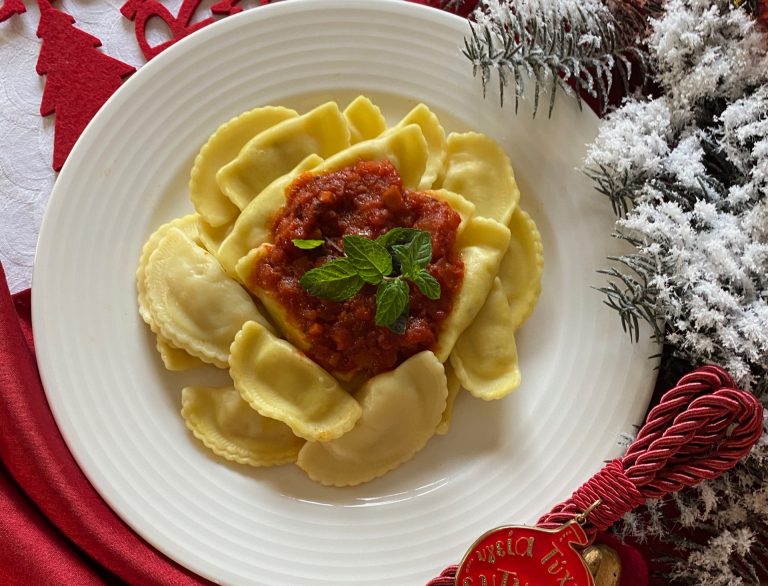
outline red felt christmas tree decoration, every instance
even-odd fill
[[[39,0],[40,14],[37,36],[43,40],[37,64],[37,73],[46,77],[40,112],[44,117],[56,113],[53,161],[53,169],[60,170],[77,139],[93,116],[135,68],[111,57],[96,49],[102,44],[100,40],[74,27],[74,18],[52,7],[48,0]]]
[[[184,0],[176,17],[162,4],[156,0],[128,0],[121,8],[121,12],[125,17],[134,22],[135,34],[140,48],[146,59],[150,60],[165,49],[179,40],[214,21],[212,16],[196,22],[192,23],[194,15],[202,0]],[[163,21],[170,31],[171,38],[164,42],[151,46],[146,38],[146,30],[148,21],[153,18],[157,18]],[[222,11],[226,8],[222,2]],[[229,2],[230,8],[233,2]]]
[[[0,22],[4,21],[16,14],[20,14],[25,12],[26,8],[22,0],[5,0],[0,7]]]

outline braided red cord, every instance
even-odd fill
[[[605,530],[627,513],[651,498],[658,498],[716,477],[730,469],[747,454],[763,433],[763,407],[756,397],[749,393],[738,389],[729,374],[719,367],[704,366],[682,377],[677,386],[667,392],[658,405],[651,410],[645,424],[622,458],[611,461],[564,502],[539,519],[538,526],[549,528],[561,526],[583,512],[599,499],[602,504],[589,515],[589,525],[584,528],[592,541],[597,531]],[[440,576],[432,579],[426,586],[454,586],[458,566],[453,565],[445,569]]]

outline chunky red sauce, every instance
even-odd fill
[[[328,370],[347,373],[363,372],[370,375],[389,370],[416,353],[433,348],[445,319],[450,312],[464,275],[464,266],[455,248],[456,233],[461,218],[449,205],[425,194],[404,189],[399,173],[389,161],[379,162],[361,162],[336,172],[321,174],[303,173],[286,189],[287,202],[275,218],[272,227],[274,248],[255,268],[251,276],[252,284],[270,293],[285,307],[290,319],[310,340],[308,356]],[[301,277],[309,270],[343,254],[343,235],[356,234],[373,239],[398,226],[414,228],[431,232],[433,255],[427,270],[440,282],[442,295],[439,300],[429,300],[410,282],[410,315],[404,335],[373,324],[376,311],[375,286],[367,285],[352,299],[336,302],[312,296],[299,283]],[[300,250],[292,243],[292,239],[326,239],[326,245],[314,250]]]

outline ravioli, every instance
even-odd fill
[[[458,193],[476,205],[478,215],[496,220],[504,225],[508,224],[519,201],[519,192],[510,162],[506,154],[496,142],[482,134],[470,132],[461,134],[453,133],[447,137],[444,167],[436,186]]]
[[[446,152],[446,139],[445,132],[439,121],[438,117],[424,104],[419,104],[408,113],[392,130],[414,124],[418,125],[426,141],[428,153],[428,157],[425,167],[416,189],[423,191],[432,188],[442,168]]]
[[[511,235],[510,243],[499,268],[499,276],[502,287],[509,303],[513,317],[512,321],[514,329],[520,327],[530,314],[535,306],[541,291],[541,277],[543,270],[543,248],[541,238],[534,222],[526,212],[518,208],[515,211],[509,224]]]
[[[257,467],[278,465],[295,462],[304,440],[295,436],[284,423],[264,417],[250,407],[241,397],[238,391],[231,387],[218,388],[193,386],[182,389],[182,405],[181,414],[191,433],[209,449],[219,456],[228,460]]]
[[[250,251],[236,266],[236,272],[240,281],[246,284],[260,300],[273,322],[277,324],[284,337],[300,350],[304,351],[308,350],[308,342],[302,331],[293,324],[282,305],[268,293],[257,287],[250,286],[250,276],[255,265],[268,253],[271,243],[265,243]]]
[[[149,309],[146,295],[145,276],[146,267],[150,257],[157,248],[159,243],[172,227],[179,229],[193,241],[199,240],[198,223],[198,216],[195,214],[190,214],[173,220],[160,226],[149,238],[143,247],[139,261],[139,265],[136,274],[136,280],[138,295],[139,312],[142,318],[148,325],[153,326],[153,320]]]
[[[276,179],[259,194],[242,212],[235,223],[231,231],[218,248],[217,257],[227,272],[232,276],[237,278],[236,265],[250,251],[269,241],[270,231],[270,224],[273,217],[285,202],[285,190],[291,182],[303,173],[316,167],[323,161],[319,156],[312,154],[302,161],[288,173]]]
[[[450,362],[445,362],[444,366],[447,382],[447,394],[446,405],[441,416],[441,419],[436,429],[436,434],[441,435],[447,434],[450,428],[453,417],[454,405],[457,397],[461,389],[461,383],[457,377]]]
[[[184,350],[173,346],[170,342],[159,330],[153,319],[148,306],[145,279],[145,270],[150,257],[170,228],[178,228],[191,239],[196,242],[200,240],[198,225],[199,216],[195,214],[190,214],[162,225],[153,233],[143,247],[136,276],[139,310],[141,317],[150,327],[156,337],[156,347],[166,368],[175,371],[187,370],[202,365],[201,361]]]
[[[521,381],[515,337],[515,316],[511,310],[498,276],[493,282],[493,286],[480,311],[472,322],[461,334],[450,356],[450,360],[458,380],[473,396],[486,400],[499,399],[516,389]]]
[[[156,336],[156,348],[166,369],[229,368],[232,387],[186,386],[181,393],[181,414],[192,435],[214,454],[234,462],[262,468],[294,462],[313,480],[328,486],[353,486],[377,478],[411,459],[436,434],[448,433],[461,387],[480,400],[498,400],[522,384],[515,334],[531,313],[540,294],[543,259],[541,236],[529,215],[519,207],[519,193],[511,163],[502,148],[489,137],[473,132],[447,134],[436,114],[420,103],[390,128],[379,106],[361,95],[341,110],[331,101],[302,114],[284,107],[266,106],[247,111],[220,126],[199,151],[190,175],[189,196],[196,212],[163,225],[145,242],[136,274],[139,313]],[[374,238],[394,228],[405,228],[390,245],[394,272],[382,278],[418,278],[403,269],[425,252],[408,251],[408,227],[432,233],[432,258],[421,259],[439,289],[426,280],[419,285],[409,284],[404,332],[375,325],[377,284],[367,280],[342,307],[331,296],[320,304],[299,286],[306,272],[346,255],[346,234]],[[332,278],[349,279],[341,272]]]
[[[256,135],[285,120],[299,116],[296,112],[287,108],[267,106],[251,110],[240,115],[220,126],[210,137],[198,154],[191,172],[189,186],[189,197],[196,210],[209,226],[216,227],[228,224],[237,217],[239,210],[221,191],[216,181],[216,175],[220,168],[236,157],[244,145]]]
[[[433,353],[426,351],[413,356],[392,371],[373,377],[355,395],[362,409],[362,415],[353,429],[339,438],[328,442],[308,442],[300,451],[297,463],[312,479],[325,485],[338,486],[350,486],[369,481],[384,474],[412,458],[434,434],[445,409],[448,392],[444,369]]]
[[[161,335],[157,333],[156,348],[166,369],[173,371],[183,371],[201,367],[205,365],[203,361],[185,351],[174,346],[166,339]]]
[[[359,96],[348,105],[343,114],[348,124],[350,131],[351,144],[354,144],[377,137],[387,129],[386,121],[379,108],[368,98],[364,96]]]
[[[326,158],[350,146],[350,133],[345,119],[335,103],[329,102],[301,116],[286,120],[258,134],[243,147],[236,158],[222,167],[216,177],[220,190],[242,211],[266,186],[279,177],[287,173],[307,157],[313,154]]]
[[[434,353],[442,363],[447,360],[458,338],[474,319],[484,303],[491,289],[503,256],[510,240],[510,232],[508,228],[491,219],[480,217],[474,217],[468,223],[457,242],[465,269],[464,282],[454,303],[452,310],[445,322]]]
[[[157,245],[146,266],[145,283],[149,310],[153,320],[162,335],[175,346],[183,349],[204,361],[222,368],[228,367],[229,348],[236,334],[245,322],[255,320],[269,327],[250,297],[236,282],[228,277],[214,257],[197,245],[177,228],[170,228]]]
[[[298,437],[318,441],[327,441],[340,437],[352,428],[361,415],[360,405],[332,376],[300,352],[291,344],[272,335],[261,325],[255,322],[247,322],[237,335],[231,348],[230,373],[236,387],[245,401],[264,416],[282,421],[288,425]]]
[[[415,124],[411,124],[394,128],[377,138],[358,143],[343,151],[329,158],[313,171],[320,173],[334,171],[353,164],[361,160],[370,161],[377,161],[388,160],[399,170],[404,187],[415,189],[419,184],[427,165],[429,154],[428,145],[419,125]]]

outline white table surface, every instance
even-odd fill
[[[30,286],[37,238],[44,211],[56,177],[51,165],[54,133],[54,116],[41,117],[39,113],[45,78],[36,75],[36,65],[41,42],[36,35],[39,12],[36,1],[27,0],[27,11],[0,24],[0,261],[3,265],[12,293]],[[134,36],[133,24],[120,14],[120,8],[125,0],[61,0],[53,6],[75,17],[75,26],[102,40],[102,51],[113,57],[138,68],[146,62]],[[167,32],[153,18],[148,26],[147,37],[151,45],[168,39]],[[206,18],[213,0],[205,0],[200,5],[196,18]],[[163,0],[163,4],[175,15],[182,0]],[[256,0],[240,2],[245,9],[257,5]]]

